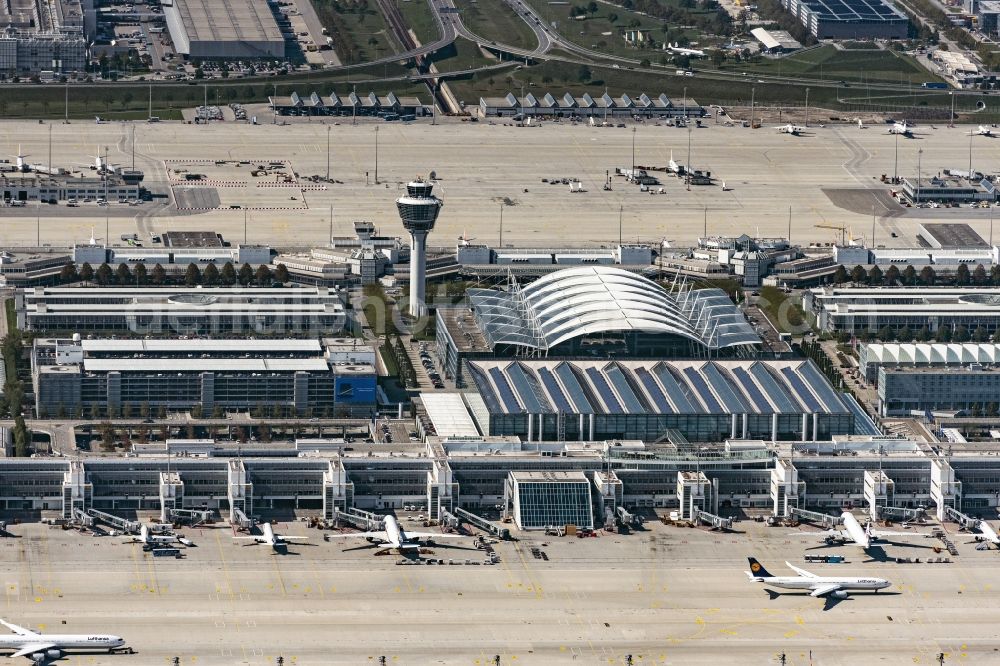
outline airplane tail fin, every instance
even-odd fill
[[[773,577],[755,557],[748,557],[751,572],[754,577],[769,578]]]

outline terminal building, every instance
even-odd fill
[[[836,392],[811,361],[733,361],[676,360],[672,361],[609,361],[507,360],[470,362],[467,367],[477,393],[466,397],[470,413],[484,435],[516,436],[529,441],[628,439],[654,442],[673,437],[694,442],[718,442],[730,438],[761,438],[775,440],[819,439],[856,433],[858,426],[848,398]]]
[[[85,71],[88,57],[88,39],[92,39],[96,32],[96,12],[93,0],[9,0],[0,5],[0,77],[11,78],[15,76],[62,75]]]
[[[139,182],[112,174],[105,177],[85,176],[76,177],[66,174],[58,174],[50,175],[35,172],[31,173],[0,173],[0,191],[4,202],[51,202],[77,199],[81,201],[105,198],[110,202],[139,201],[143,190]]]
[[[123,409],[137,410],[144,405],[147,409],[188,410],[198,405],[206,414],[218,408],[227,411],[279,407],[291,414],[371,415],[375,404],[375,368],[370,364],[331,360],[319,339],[267,340],[190,339],[170,340],[66,339],[36,338],[33,345],[32,374],[37,413],[67,416],[84,411],[121,414]]]
[[[815,315],[819,330],[834,332],[844,331],[856,333],[869,329],[877,331],[886,326],[897,332],[905,327],[915,332],[926,326],[933,333],[945,325],[953,331],[961,325],[971,332],[980,327],[991,335],[1000,331],[1000,288],[990,287],[866,287],[828,286],[808,290],[803,297],[803,307]]]
[[[346,316],[342,292],[324,287],[269,288],[227,287],[200,288],[174,287],[35,287],[18,291],[14,300],[19,329],[53,333],[124,332],[139,335],[228,335],[302,336],[313,337],[338,333],[345,327]]]
[[[588,526],[613,524],[616,509],[679,508],[682,518],[695,520],[704,512],[729,515],[737,511],[766,513],[785,518],[802,509],[839,513],[845,507],[862,508],[879,517],[900,518],[926,510],[943,520],[948,508],[971,513],[989,512],[1000,503],[1000,458],[995,447],[955,444],[946,454],[937,446],[889,436],[865,437],[852,436],[805,442],[733,440],[709,448],[680,448],[676,445],[613,441],[587,443],[506,441],[493,438],[430,438],[424,443],[388,445],[317,446],[316,441],[301,441],[281,449],[277,444],[214,447],[198,446],[199,455],[184,455],[184,442],[154,454],[147,445],[127,459],[108,457],[0,460],[0,509],[50,512],[67,520],[90,508],[110,512],[158,510],[166,521],[172,508],[210,508],[232,517],[236,508],[248,516],[276,509],[310,509],[330,519],[347,509],[388,510],[416,505],[434,520],[459,508],[477,512],[502,507],[502,514],[526,529],[568,524]]]
[[[653,118],[702,117],[707,113],[693,98],[671,99],[665,94],[652,97],[643,93],[634,98],[626,93],[617,98],[606,93],[597,97],[585,93],[579,98],[569,93],[559,96],[547,93],[536,95],[532,92],[521,97],[509,92],[505,97],[480,97],[479,112],[482,117],[530,117],[571,118],[575,117],[614,120],[638,117]]]
[[[256,2],[252,0],[230,0],[220,3],[209,0],[165,0],[162,4],[169,32],[177,53],[192,59],[236,60],[262,58],[280,59],[285,57],[285,41],[269,2]]]
[[[436,316],[437,351],[446,375],[464,382],[462,364],[470,359],[538,355],[550,357],[598,356],[635,357],[691,356],[704,357],[748,353],[760,345],[759,337],[727,295],[720,288],[694,289],[682,284],[670,292],[651,280],[614,266],[593,265],[570,268],[551,273],[525,287],[512,280],[506,290],[468,289],[469,308],[438,308]]]
[[[888,0],[782,0],[782,4],[816,39],[906,39],[908,32],[908,17]]]

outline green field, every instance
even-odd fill
[[[396,0],[396,4],[405,21],[416,35],[421,44],[428,44],[439,38],[440,34],[432,13],[432,9],[426,0]]]
[[[787,57],[771,59],[761,58],[758,62],[724,63],[720,71],[741,72],[782,76],[794,76],[826,80],[869,83],[917,84],[927,81],[941,81],[942,79],[930,73],[909,56],[890,50],[840,50],[831,45],[822,45]]]
[[[440,72],[459,71],[481,67],[488,65],[495,64],[498,60],[485,57],[476,44],[462,38],[457,38],[453,44],[436,52],[429,57],[430,61],[434,63]]]
[[[500,0],[456,0],[456,5],[459,9],[462,21],[467,28],[482,38],[526,49],[534,49],[539,45],[532,30],[508,5]]]
[[[383,55],[398,52],[399,46],[387,26],[383,16],[375,4],[366,0],[311,0],[321,23],[328,30],[334,41],[334,47],[342,63],[351,64],[374,60]]]

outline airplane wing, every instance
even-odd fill
[[[900,532],[878,531],[872,530],[872,534],[875,538],[894,537],[908,537],[919,536],[919,534],[912,532]]]
[[[838,583],[833,583],[815,587],[810,594],[811,597],[823,597],[841,589],[841,585]]]
[[[465,535],[441,533],[430,533],[414,532],[406,531],[406,538],[427,539],[450,538],[470,538]]]
[[[389,538],[385,531],[373,531],[371,532],[357,532],[353,533],[331,534],[325,535],[325,538],[368,538],[379,539],[388,542]]]
[[[785,564],[799,575],[808,578],[816,578],[817,576],[810,572],[804,570],[793,565],[786,561]]]
[[[36,636],[40,635],[36,632],[2,620],[0,620],[0,624],[1,624],[16,634],[22,636]]]
[[[307,540],[311,537],[305,536],[291,536],[281,535],[279,539],[286,540]]]
[[[43,652],[46,650],[56,647],[57,643],[47,642],[40,642],[38,643],[30,644],[22,647],[21,649],[9,656],[9,658],[25,657],[37,652]]]

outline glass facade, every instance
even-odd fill
[[[561,479],[552,474],[546,479],[544,474],[527,478],[521,475],[512,474],[515,521],[521,529],[542,529],[547,526],[573,524],[582,528],[593,528],[593,513],[590,494],[590,482],[581,474],[578,479]]]

